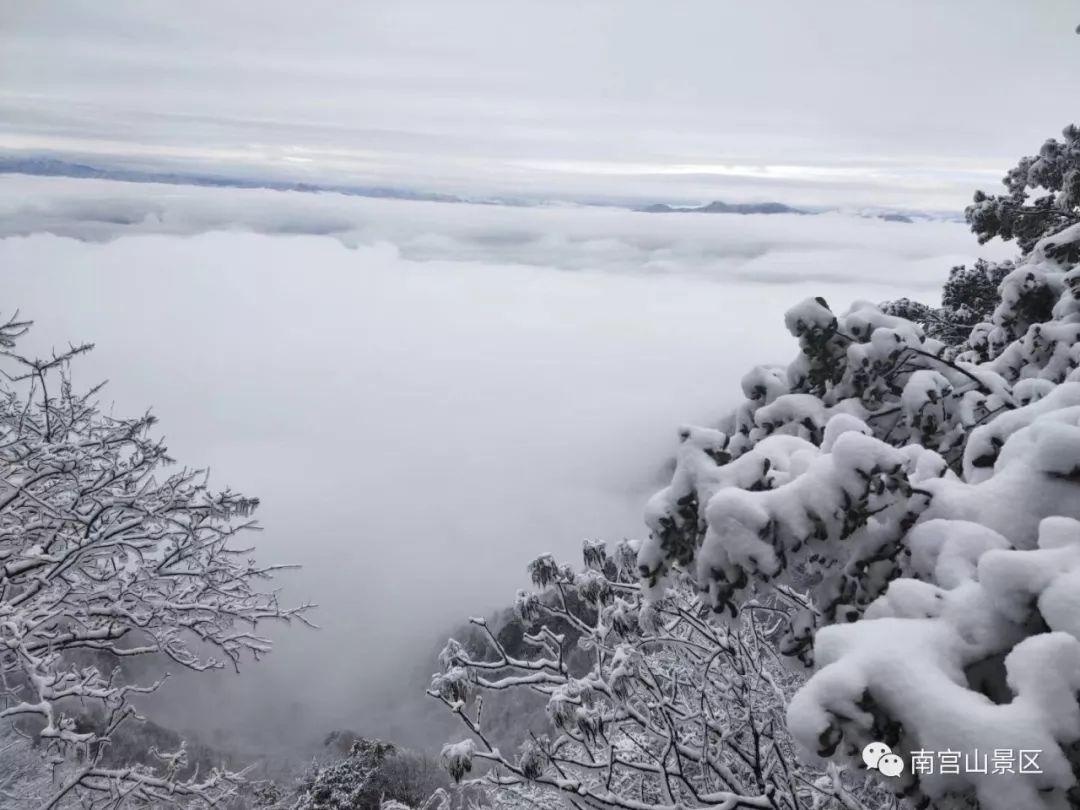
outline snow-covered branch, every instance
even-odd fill
[[[217,802],[231,793],[239,777],[222,771],[203,777],[187,775],[184,752],[161,753],[159,767],[144,763],[108,764],[109,739],[125,723],[138,722],[131,697],[157,688],[162,681],[139,682],[128,662],[137,657],[153,657],[194,671],[236,665],[247,655],[257,658],[272,646],[263,629],[268,621],[305,620],[306,605],[291,608],[280,606],[276,593],[263,587],[276,569],[258,565],[236,541],[239,534],[255,527],[249,518],[258,501],[231,492],[210,490],[204,473],[185,469],[170,470],[165,446],[151,434],[153,417],[115,418],[98,411],[93,391],[77,394],[68,375],[69,361],[87,348],[77,347],[39,362],[6,350],[8,386],[0,392],[0,718],[39,738],[46,752],[77,764],[54,796],[42,799],[45,807],[56,806],[77,793],[83,802],[127,800],[151,805]],[[12,322],[0,329],[0,335],[16,335],[26,325]]]
[[[910,774],[891,783],[896,792],[943,808],[952,794],[972,798],[985,810],[1060,807],[1075,799],[1080,719],[1076,696],[1080,622],[1071,582],[1080,524],[1080,224],[1035,241],[1020,262],[1001,269],[994,307],[977,302],[988,315],[960,345],[947,346],[916,324],[862,302],[837,316],[821,298],[805,301],[788,312],[787,323],[801,350],[788,369],[757,368],[742,380],[746,401],[714,427],[684,428],[672,482],[650,501],[645,519],[652,533],[637,552],[637,567],[651,599],[660,606],[682,575],[689,574],[715,610],[735,612],[747,600],[770,594],[792,606],[778,647],[819,668],[795,697],[789,715],[792,731],[809,752],[857,767],[863,745],[882,740],[906,758],[915,750],[1039,749],[1045,756],[1038,774]],[[966,286],[982,295],[992,268],[980,267],[975,275],[953,274],[954,292]],[[799,593],[808,597],[801,609],[790,598]]]
[[[585,543],[585,566],[577,571],[545,554],[529,565],[536,591],[519,593],[516,618],[527,628],[523,643],[533,654],[510,651],[486,620],[477,619],[486,654],[451,640],[441,655],[442,671],[433,676],[430,693],[458,717],[470,736],[442,750],[447,770],[459,781],[479,767],[479,782],[502,791],[536,790],[576,807],[627,810],[674,810],[678,808],[815,808],[822,799],[843,795],[850,808],[891,806],[887,794],[872,787],[869,793],[838,772],[833,783],[795,762],[795,747],[784,722],[785,703],[801,680],[772,649],[774,635],[788,609],[782,604],[751,604],[731,626],[709,621],[711,611],[688,579],[675,580],[662,597],[646,601],[634,572],[638,544],[624,541],[610,559],[601,543]],[[547,702],[548,734],[531,736],[514,756],[504,752],[485,728],[482,707],[485,693],[517,688],[542,695]]]

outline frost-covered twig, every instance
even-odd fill
[[[11,342],[26,326],[13,321],[0,329],[5,358],[12,364],[0,402],[0,722],[17,723],[41,742],[44,753],[75,765],[64,772],[65,781],[52,797],[40,797],[44,807],[59,806],[75,795],[83,804],[204,805],[215,805],[233,793],[242,775],[219,769],[205,777],[189,774],[185,751],[159,753],[160,767],[147,762],[115,763],[109,759],[110,742],[124,723],[137,719],[131,698],[158,688],[163,679],[139,680],[129,662],[136,658],[155,659],[195,671],[237,665],[246,654],[258,658],[271,648],[262,626],[271,621],[306,620],[307,605],[282,607],[275,592],[262,588],[277,568],[258,565],[235,539],[254,525],[248,518],[258,501],[229,491],[211,491],[202,472],[182,469],[171,472],[165,446],[151,435],[153,417],[117,418],[100,413],[91,392],[77,394],[68,374],[68,363],[90,346],[77,346],[43,360],[30,360],[10,350]]]

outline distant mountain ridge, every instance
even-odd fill
[[[670,205],[666,203],[656,203],[636,210],[648,214],[797,214],[807,216],[837,211],[837,208],[820,208],[812,210],[776,202],[752,203],[728,203],[718,200],[702,205]],[[916,214],[904,214],[893,211],[859,211],[852,214],[867,219],[882,219],[888,222],[914,222],[916,218],[934,218]]]
[[[111,181],[225,188],[260,189],[306,193],[334,193],[350,196],[411,201],[442,202],[525,207],[544,204],[551,201],[521,197],[472,197],[395,187],[339,184],[323,184],[266,178],[246,178],[194,171],[145,170],[118,166],[100,167],[76,161],[44,156],[16,156],[0,154],[0,175],[9,174],[107,180]],[[756,214],[773,215],[779,214],[814,215],[837,211],[865,218],[876,218],[891,222],[910,223],[916,220],[957,219],[953,215],[934,213],[896,211],[885,209],[844,210],[836,208],[799,208],[775,201],[752,203],[730,203],[717,200],[699,206],[656,203],[641,207],[621,201],[584,200],[580,204],[618,207],[646,213]]]
[[[452,195],[381,186],[326,185],[300,182],[242,178],[192,172],[147,171],[120,167],[103,168],[59,159],[42,157],[0,157],[0,174],[15,174],[109,180],[127,182],[277,190],[310,193],[326,192],[354,196],[421,201],[446,202],[476,202]]]
[[[741,203],[728,203],[721,201],[714,201],[700,206],[674,206],[662,203],[650,205],[636,210],[647,213],[693,213],[716,214],[738,214],[742,215],[759,214],[770,215],[779,214],[812,215],[825,213],[836,209],[823,209],[813,210],[798,208],[779,202]],[[890,222],[911,223],[915,221],[912,215],[896,212],[870,212],[862,211],[854,214],[864,218],[875,218]]]
[[[648,213],[715,213],[738,214],[810,214],[815,212],[796,208],[777,202],[749,203],[728,203],[720,201],[714,201],[704,205],[695,207],[673,206],[662,203],[651,205],[638,210]]]

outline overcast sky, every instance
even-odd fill
[[[993,185],[1014,158],[1032,151],[1076,116],[1070,104],[1080,67],[1080,4],[1074,0],[909,2],[507,2],[129,2],[0,2],[0,150],[60,153],[147,165],[179,165],[325,181],[374,182],[450,192],[737,200],[776,198],[798,203],[845,203],[957,208],[976,185]]]

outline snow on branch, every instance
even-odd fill
[[[43,360],[30,360],[7,349],[6,385],[0,392],[0,718],[39,739],[46,753],[73,764],[54,796],[43,799],[43,807],[58,806],[74,795],[90,806],[125,796],[134,803],[211,805],[232,793],[241,776],[223,771],[190,776],[183,751],[159,753],[157,766],[136,762],[117,767],[106,765],[110,739],[125,724],[139,721],[131,698],[159,688],[161,681],[141,682],[129,661],[149,657],[194,671],[238,666],[245,657],[260,658],[272,646],[263,629],[269,621],[306,621],[307,605],[286,608],[266,585],[280,567],[259,565],[239,539],[255,526],[250,517],[258,502],[234,492],[211,490],[202,471],[172,468],[163,443],[152,435],[153,417],[117,418],[101,413],[91,392],[77,393],[67,372],[70,361],[90,347],[78,346]],[[9,348],[27,324],[13,321],[0,328],[0,342]]]
[[[672,482],[649,501],[645,518],[650,531],[635,560],[650,605],[662,605],[688,576],[711,608],[733,620],[739,609],[768,597],[786,608],[774,637],[780,650],[817,668],[794,698],[788,717],[792,732],[807,752],[856,768],[867,742],[884,742],[906,759],[915,750],[1038,749],[1044,751],[1044,772],[996,779],[964,774],[908,774],[888,785],[921,807],[951,807],[949,796],[967,797],[986,810],[1063,807],[1076,800],[1079,759],[1080,611],[1073,574],[1080,533],[1080,223],[1033,241],[1018,263],[953,272],[948,306],[960,313],[967,293],[979,297],[970,310],[987,314],[960,344],[946,344],[925,327],[864,301],[837,315],[823,299],[809,299],[790,310],[785,321],[801,350],[788,368],[760,367],[743,378],[744,402],[714,426],[683,428]],[[986,295],[988,278],[997,280],[993,301]]]
[[[880,787],[835,768],[824,772],[795,763],[795,745],[783,720],[786,703],[801,680],[772,649],[772,639],[788,609],[780,603],[752,605],[730,627],[709,622],[710,610],[687,578],[676,579],[662,596],[647,601],[632,569],[637,543],[623,541],[611,555],[601,543],[585,541],[582,568],[575,569],[544,554],[529,566],[537,591],[519,594],[516,620],[525,626],[525,654],[511,649],[489,622],[480,623],[485,652],[451,640],[444,650],[429,692],[460,720],[468,736],[443,748],[444,765],[456,781],[469,781],[510,797],[508,806],[578,807],[629,810],[675,810],[679,808],[771,808],[782,810],[838,806],[852,810],[894,807],[894,801]],[[483,721],[483,696],[509,689],[540,695],[546,702],[547,733],[530,736],[514,754],[504,750]]]

